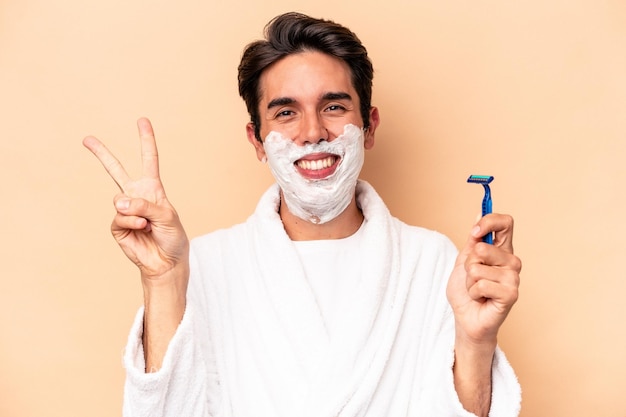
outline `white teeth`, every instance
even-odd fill
[[[302,169],[307,170],[319,170],[327,168],[333,165],[335,161],[336,157],[332,156],[323,159],[310,161],[311,160],[301,160],[297,161],[297,165]]]

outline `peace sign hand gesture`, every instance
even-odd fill
[[[131,179],[119,160],[96,138],[91,136],[84,138],[83,143],[99,160],[122,192],[114,197],[114,204],[117,212],[111,226],[112,234],[128,258],[137,265],[144,280],[157,280],[175,269],[188,270],[189,242],[175,209],[167,199],[159,174],[158,154],[153,130],[149,119],[143,118],[137,122],[141,144],[142,164],[142,176],[137,179]]]
[[[114,155],[96,137],[86,137],[82,143],[97,157],[121,190],[114,200],[116,211],[111,227],[112,234],[128,258],[140,268],[144,293],[144,312],[143,343],[146,371],[153,372],[160,368],[169,343],[182,319],[186,306],[186,294],[189,276],[189,242],[175,209],[167,199],[159,174],[158,154],[153,130],[149,120],[142,117],[137,123],[141,142],[142,164],[142,176],[132,180]]]

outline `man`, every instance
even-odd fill
[[[252,119],[245,129],[260,161],[267,162],[277,182],[263,195],[254,214],[245,223],[195,239],[190,246],[178,216],[166,196],[159,177],[157,150],[149,120],[138,120],[144,176],[133,181],[113,155],[93,136],[83,142],[100,160],[122,191],[116,198],[112,233],[127,256],[139,267],[145,300],[131,331],[125,357],[126,377],[124,412],[126,416],[473,416],[515,416],[519,413],[520,393],[516,377],[497,345],[497,332],[517,298],[521,263],[512,250],[513,219],[494,213],[478,220],[459,256],[450,241],[440,234],[404,224],[392,216],[370,185],[358,179],[366,149],[372,149],[380,115],[370,102],[373,70],[365,49],[353,33],[338,24],[290,12],[273,20],[266,29],[266,39],[247,46],[239,68],[239,88]],[[493,232],[494,245],[482,244],[481,237]]]

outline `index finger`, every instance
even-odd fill
[[[124,185],[130,181],[130,178],[122,165],[116,157],[107,149],[105,145],[96,138],[92,136],[89,136],[83,139],[83,145],[91,151],[95,155],[118,186],[122,192],[125,192]]]
[[[137,122],[141,144],[142,166],[142,171],[144,176],[155,179],[159,179],[159,168],[158,153],[153,128],[148,118],[140,118]]]

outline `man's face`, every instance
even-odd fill
[[[358,95],[351,82],[351,73],[349,67],[341,60],[316,51],[306,51],[285,57],[265,70],[260,79],[260,92],[259,113],[261,138],[265,138],[272,130],[278,132],[300,146],[325,140],[330,142],[343,133],[345,125],[350,124],[362,127],[363,123],[360,111],[360,101]],[[313,179],[323,178],[332,174],[340,161],[336,156],[324,154],[313,154],[296,163],[297,169],[303,177]],[[378,124],[378,112],[373,107],[370,113],[370,127],[365,133],[364,145],[367,150],[374,145],[374,131]],[[248,140],[255,146],[259,160],[263,160],[266,154],[263,145],[254,137],[254,126],[250,124],[247,127]]]

